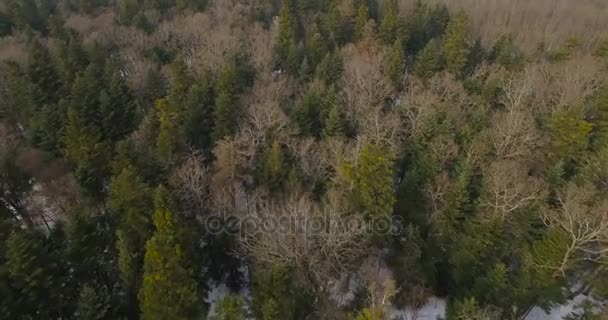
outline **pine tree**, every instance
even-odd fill
[[[384,313],[381,307],[375,307],[373,308],[366,308],[361,311],[354,319],[355,320],[380,320],[384,319]]]
[[[314,91],[311,91],[305,96],[300,104],[296,108],[293,113],[294,115],[294,119],[301,135],[319,136],[322,130],[321,117],[321,99],[318,93]]]
[[[366,30],[368,23],[370,19],[369,10],[368,6],[362,2],[357,9],[357,14],[355,20],[355,37],[356,39],[360,39],[364,38],[366,34]]]
[[[300,80],[304,82],[307,82],[311,80],[312,76],[312,72],[313,70],[309,62],[307,57],[304,57],[304,58],[298,72]]]
[[[117,9],[118,15],[118,21],[123,24],[129,24],[133,19],[139,10],[139,4],[137,0],[117,0],[116,3],[118,10]]]
[[[138,285],[137,275],[142,267],[143,253],[144,246],[150,235],[152,229],[150,215],[152,208],[151,189],[137,177],[132,168],[123,168],[120,174],[112,180],[108,203],[109,208],[118,221],[117,239],[118,265],[123,288],[129,292],[134,293]]]
[[[306,40],[306,56],[309,60],[309,62],[313,67],[318,65],[327,52],[327,48],[325,44],[325,40],[322,35],[320,30],[315,23]]]
[[[30,81],[33,83],[35,91],[35,98],[39,106],[46,104],[53,104],[58,101],[61,84],[59,80],[59,76],[55,68],[55,65],[49,52],[42,44],[37,41],[33,41],[30,46],[30,62],[27,68],[27,75]]]
[[[14,230],[6,241],[6,265],[10,281],[15,287],[18,293],[17,305],[13,307],[16,312],[21,315],[19,318],[44,319],[54,318],[53,314],[58,302],[55,298],[58,296],[55,292],[57,289],[52,270],[52,259],[48,252],[48,249],[43,235],[34,230]]]
[[[162,320],[166,319],[187,320],[192,319],[200,315],[200,302],[198,296],[198,286],[192,271],[186,267],[188,259],[185,255],[179,234],[180,223],[174,213],[168,208],[167,195],[165,190],[161,188],[156,191],[154,221],[156,230],[151,239],[147,241],[144,268],[143,283],[139,293],[140,307],[143,320]]]
[[[184,107],[184,100],[187,95],[192,79],[189,73],[188,68],[184,61],[178,57],[171,65],[171,83],[168,101],[173,105],[176,110],[182,110]]]
[[[219,302],[216,313],[210,320],[245,320],[246,316],[243,299],[241,297],[233,295],[228,295]]]
[[[283,1],[278,20],[278,33],[274,50],[276,63],[278,68],[285,68],[289,52],[289,48],[292,43],[296,41],[295,34],[296,28],[296,24],[293,12],[289,1]]]
[[[344,68],[342,60],[338,52],[328,52],[316,68],[316,72],[317,78],[325,82],[326,85],[331,85],[336,83],[342,76]]]
[[[352,177],[354,188],[354,197],[358,205],[365,215],[369,217],[389,217],[393,211],[393,206],[396,202],[393,187],[393,175],[394,155],[384,146],[367,143],[360,152],[357,166],[352,169]]]
[[[122,138],[133,129],[135,120],[135,104],[134,95],[130,88],[126,84],[125,80],[115,68],[109,66],[109,83],[107,91],[101,91],[108,96],[100,102],[100,113],[102,133],[105,139],[115,142]]]
[[[213,137],[215,141],[220,140],[224,137],[233,133],[237,128],[240,115],[240,111],[239,94],[242,89],[241,77],[237,62],[233,63],[224,67],[219,76],[218,82],[216,103],[214,113],[215,123]]]
[[[419,53],[416,59],[414,67],[414,73],[425,83],[437,72],[441,69],[440,53],[435,42],[432,39]]]
[[[401,41],[397,40],[390,49],[387,56],[386,61],[386,73],[391,81],[395,87],[399,87],[403,78],[405,71],[405,53]]]
[[[468,298],[462,301],[455,301],[451,311],[447,319],[450,320],[466,319],[473,320],[490,320],[490,318],[486,311],[481,308],[475,298]]]
[[[547,126],[550,134],[552,150],[556,156],[567,159],[572,159],[577,157],[588,146],[589,136],[593,128],[592,124],[584,120],[580,120],[578,116],[572,113],[565,112],[555,114],[552,118],[548,120]]]
[[[290,272],[286,268],[275,265],[256,269],[253,279],[254,282],[252,290],[254,315],[260,319],[267,320],[292,319],[294,315],[296,303],[296,293],[294,283]]]
[[[383,12],[383,16],[379,27],[379,31],[380,37],[385,44],[389,45],[393,43],[398,40],[403,40],[403,28],[401,20],[399,14],[399,6],[397,0],[388,0],[384,2]]]
[[[328,89],[323,98],[323,136],[327,138],[327,137],[331,137],[343,135],[345,132],[345,125],[341,108],[341,104],[337,95],[336,89],[333,86]]]
[[[600,89],[594,102],[594,111],[595,115],[594,120],[594,144],[598,149],[608,145],[608,87]]]
[[[278,192],[281,188],[286,177],[286,167],[282,149],[282,146],[276,141],[272,143],[272,144],[266,154],[264,163],[263,178],[268,188],[271,192]]]
[[[459,76],[466,64],[469,53],[467,38],[468,18],[464,12],[462,12],[450,19],[450,20],[445,33],[443,41],[443,56],[445,60],[447,70],[453,74]]]
[[[302,43],[296,45],[295,42],[292,42],[289,47],[288,54],[286,59],[286,63],[285,67],[288,73],[292,75],[297,75],[303,59],[304,55]]]
[[[151,67],[146,73],[143,82],[142,86],[137,95],[138,97],[138,106],[142,113],[152,107],[156,101],[167,94],[167,87],[164,79],[159,71],[159,69],[155,67]]]
[[[159,131],[156,143],[158,152],[162,159],[169,161],[181,147],[179,131],[180,125],[180,114],[174,105],[163,98],[156,101],[156,112],[158,117],[159,127]]]
[[[205,75],[190,88],[185,103],[186,108],[184,118],[184,134],[189,145],[205,150],[209,150],[212,146],[211,144],[214,125],[214,106],[215,94],[212,80],[209,76]]]
[[[105,287],[96,288],[90,285],[86,285],[81,288],[78,304],[77,315],[78,319],[85,320],[100,320],[107,319],[110,307],[110,299],[108,291]]]

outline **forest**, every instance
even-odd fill
[[[313,320],[595,320],[608,319],[608,2],[599,0],[0,0],[0,320]]]

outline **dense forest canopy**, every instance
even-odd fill
[[[531,314],[576,300],[576,305],[562,318],[573,320],[606,319],[608,293],[608,3],[591,0],[0,0],[0,319],[284,320],[297,319],[339,319],[357,320],[426,319],[419,312],[430,301],[444,301],[443,320],[533,319]]]

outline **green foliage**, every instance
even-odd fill
[[[354,319],[355,320],[380,320],[384,319],[384,313],[381,307],[376,307],[374,308],[366,308],[361,311]]]
[[[211,148],[212,144],[212,137],[214,125],[214,105],[215,99],[214,84],[212,80],[209,76],[204,76],[191,86],[187,94],[185,103],[184,128],[184,134],[189,145],[205,150]]]
[[[47,13],[45,9],[46,2],[37,2],[34,0],[7,0],[3,2],[8,16],[17,29],[22,30],[26,30],[29,28],[41,32],[46,32],[46,23]]]
[[[490,320],[490,318],[486,312],[486,311],[481,308],[475,298],[467,298],[462,301],[455,301],[452,307],[452,309],[447,318],[449,320]]]
[[[156,228],[154,234],[146,244],[146,250],[144,264],[143,284],[139,292],[140,308],[142,313],[141,317],[145,320],[183,319],[185,320],[192,319],[200,315],[200,307],[201,302],[199,298],[198,286],[192,271],[187,267],[188,257],[185,252],[179,236],[181,226],[176,215],[167,207],[168,203],[166,191],[161,188],[156,191],[155,203],[154,224]]]
[[[117,141],[133,130],[135,118],[135,100],[133,92],[127,85],[125,80],[120,74],[118,70],[109,64],[107,70],[109,81],[108,89],[101,92],[100,97],[101,129],[105,139],[112,141]]]
[[[440,37],[444,32],[450,18],[446,5],[437,5],[431,8],[425,0],[417,0],[412,14],[406,18],[406,26],[408,35],[407,48],[408,53],[416,54],[417,53],[426,46],[431,39]]]
[[[341,79],[344,68],[342,59],[338,52],[331,52],[326,54],[317,67],[316,72],[317,78],[325,82],[326,85],[336,84],[338,80]]]
[[[228,295],[220,301],[217,307],[216,315],[212,316],[210,320],[246,320],[246,315],[244,307],[244,302],[242,298],[238,296],[232,295]]]
[[[214,141],[220,140],[226,136],[234,133],[237,128],[240,115],[240,108],[239,95],[244,87],[243,78],[246,76],[241,72],[238,60],[228,65],[224,66],[220,73],[217,86],[217,94],[214,114],[215,122],[213,134]]]
[[[547,59],[552,62],[558,62],[563,61],[570,60],[576,52],[581,46],[580,41],[574,37],[569,37],[571,38],[566,39],[562,45],[562,46],[556,49],[549,52],[548,53]]]
[[[390,150],[385,146],[369,143],[367,143],[360,152],[357,166],[352,169],[352,179],[354,187],[354,200],[358,205],[363,214],[369,217],[387,217],[391,215],[393,211],[393,207],[396,201],[393,187],[394,161],[394,156]]]
[[[301,102],[296,106],[293,115],[295,122],[301,135],[319,136],[322,130],[321,115],[321,105],[322,101],[320,96],[316,91],[311,91],[305,95]]]
[[[366,34],[366,28],[370,19],[369,10],[368,6],[362,2],[357,9],[357,14],[355,18],[355,29],[354,33],[356,39],[362,39]]]
[[[460,75],[467,62],[469,51],[467,40],[468,17],[464,12],[460,12],[459,14],[451,18],[444,35],[442,52],[445,60],[447,70],[456,76]]]
[[[54,308],[58,307],[56,299],[58,295],[53,293],[57,290],[53,272],[53,265],[54,261],[48,252],[48,248],[43,235],[34,230],[14,230],[6,241],[6,268],[9,278],[15,289],[17,300],[13,310],[23,318],[52,318],[55,311]]]
[[[296,42],[295,34],[296,30],[296,21],[289,1],[283,1],[279,15],[278,24],[278,33],[276,39],[274,50],[276,68],[286,68],[287,58],[289,54],[289,49],[292,44]]]
[[[401,41],[405,38],[404,31],[404,26],[399,15],[399,5],[397,0],[388,0],[383,2],[383,14],[382,19],[380,23],[379,30],[379,35],[382,40],[385,44],[389,45],[397,41]]]
[[[264,161],[263,179],[268,188],[272,192],[278,192],[282,187],[287,177],[286,177],[288,172],[281,145],[276,141],[272,143],[272,144],[266,153]]]
[[[400,87],[405,71],[405,53],[401,41],[397,40],[393,45],[388,52],[386,59],[386,72],[389,78],[395,87]]]
[[[439,50],[436,43],[431,40],[427,44],[419,53],[416,59],[414,67],[414,72],[422,81],[426,83],[433,75],[441,69],[441,58]]]
[[[180,114],[176,106],[165,99],[159,99],[156,103],[156,112],[158,116],[159,127],[159,131],[156,143],[159,155],[166,160],[171,159],[181,146],[180,135],[178,134],[180,126]]]
[[[553,115],[547,122],[547,127],[551,141],[552,152],[559,158],[570,159],[574,158],[587,148],[589,140],[589,136],[593,128],[592,124],[584,120],[580,120],[576,114],[569,112],[562,112]]]
[[[499,38],[494,45],[489,55],[489,59],[496,62],[500,65],[510,68],[517,68],[522,66],[525,61],[523,54],[517,49],[513,43],[511,36],[506,35]]]
[[[296,306],[296,297],[297,293],[289,270],[276,265],[263,268],[256,269],[253,280],[254,280],[252,293],[253,297],[253,301],[252,305],[255,316],[260,319],[267,320],[293,319]]]
[[[608,86],[599,90],[597,96],[594,100],[592,106],[592,112],[594,113],[593,122],[594,127],[593,130],[593,145],[597,148],[601,148],[608,145]]]
[[[332,88],[327,94],[324,100],[324,109],[325,117],[323,120],[323,136],[327,138],[332,137],[344,135],[346,130],[344,116],[341,109],[341,104],[337,100],[335,96],[335,89]]]
[[[104,287],[98,288],[86,285],[81,288],[78,304],[77,315],[78,319],[85,320],[100,320],[107,319],[110,307],[110,301],[108,291]]]
[[[141,268],[142,262],[144,245],[150,236],[151,230],[150,212],[152,211],[152,205],[151,192],[150,188],[146,185],[137,177],[132,168],[124,168],[119,175],[115,177],[112,181],[108,204],[113,213],[119,222],[117,233],[117,241],[116,246],[118,254],[118,265],[120,272],[120,276],[123,287],[128,291],[133,293],[137,288],[138,284],[137,276]]]

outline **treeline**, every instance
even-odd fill
[[[491,45],[473,35],[466,11],[452,12],[445,7],[420,1],[404,16],[397,0],[373,1],[310,0],[217,2],[191,1],[67,1],[3,0],[0,10],[0,34],[19,39],[29,53],[25,62],[3,61],[0,76],[0,161],[0,317],[4,319],[211,319],[391,319],[394,308],[419,308],[432,294],[448,299],[447,319],[521,319],[534,307],[550,307],[582,293],[602,300],[607,294],[605,266],[608,250],[607,156],[608,113],[607,52],[605,43],[588,52],[573,38],[558,47],[525,54],[506,32]],[[219,42],[192,43],[187,36],[171,45],[181,35],[166,24],[191,17],[207,19],[215,24],[201,39],[238,39],[239,45]],[[111,11],[114,28],[94,41],[65,23],[75,14],[93,17]],[[222,299],[209,314],[205,299],[212,282],[226,282],[234,293]],[[325,222],[326,228],[298,224],[297,232],[254,228],[259,225],[304,220]],[[116,30],[136,35],[150,46],[133,53]],[[588,304],[571,319],[589,319],[601,310]],[[131,71],[135,60],[148,66],[140,79]],[[367,227],[393,220],[393,233]],[[217,45],[207,56],[193,53],[193,49]],[[355,296],[346,302],[339,298],[354,284]],[[230,230],[242,218],[259,223]],[[247,300],[235,293],[244,286],[251,291]]]

